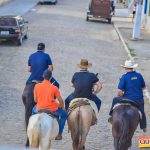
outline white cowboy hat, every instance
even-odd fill
[[[133,61],[129,60],[126,60],[124,64],[125,65],[119,65],[125,68],[135,68],[139,65],[138,64],[134,64]]]
[[[88,62],[89,61],[85,59],[81,59],[80,64],[78,64],[76,65],[80,68],[84,68],[86,69],[93,66],[92,65],[92,64]]]

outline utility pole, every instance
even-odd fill
[[[135,39],[139,39],[140,37],[141,24],[142,16],[143,1],[144,0],[138,0],[138,2],[136,10],[135,23],[134,24],[132,38]]]

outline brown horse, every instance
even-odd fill
[[[138,110],[135,106],[124,104],[123,106],[122,104],[118,106],[114,109],[112,116],[112,132],[114,139],[114,144],[115,150],[128,150],[129,146],[130,148],[132,144],[132,138],[140,120],[140,118]]]
[[[95,118],[96,120],[95,112],[94,112],[92,107],[90,106],[92,105],[82,105],[78,107],[71,111],[71,112],[68,117],[68,120],[67,118],[69,128],[71,131],[71,135],[73,143],[72,142],[73,148],[75,150],[84,150],[85,148],[85,146],[86,138],[90,129],[91,125],[95,124]],[[94,124],[93,122],[94,120]]]

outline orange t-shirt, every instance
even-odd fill
[[[59,105],[55,99],[53,98],[55,97],[59,97],[60,95],[60,93],[57,87],[51,84],[49,81],[45,80],[41,83],[39,83],[35,85],[34,91],[34,95],[36,99],[37,103],[37,107],[38,111],[42,109],[46,109],[52,111],[56,111],[58,109]]]

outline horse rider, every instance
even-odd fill
[[[40,83],[36,84],[34,90],[34,100],[36,104],[37,102],[37,108],[38,112],[42,111],[43,110],[47,110],[51,112],[53,112],[54,115],[60,116],[60,120],[59,133],[55,139],[56,140],[62,140],[62,135],[66,120],[67,116],[67,115],[64,109],[64,104],[63,100],[61,96],[58,88],[49,82],[49,81],[52,76],[52,71],[51,71],[48,69],[46,69],[43,74],[44,80]],[[56,100],[57,97],[58,103]]]
[[[88,71],[88,68],[92,66],[92,64],[88,62],[89,61],[85,59],[81,59],[80,64],[77,64],[77,65],[80,69],[80,71],[75,73],[72,78],[72,85],[75,89],[73,93],[72,93],[66,98],[65,103],[65,107],[67,111],[69,104],[74,98],[87,98],[92,101],[94,101],[97,107],[98,111],[100,110],[101,102],[101,100],[95,95],[102,89],[102,85],[99,80],[95,74]],[[96,88],[93,92],[93,87],[95,85]]]
[[[45,44],[43,43],[39,43],[37,47],[37,52],[34,53],[30,55],[29,59],[28,60],[28,72],[31,72],[31,74],[28,79],[26,83],[27,84],[29,84],[33,82],[34,81],[43,81],[43,72],[47,69],[51,70],[52,72],[53,70],[53,65],[50,57],[49,54],[45,53]],[[57,86],[59,89],[59,83],[52,77],[50,82]]]
[[[121,65],[125,70],[126,73],[122,75],[122,76],[118,85],[118,97],[115,97],[113,100],[111,109],[109,114],[110,116],[108,120],[108,122],[110,122],[112,121],[112,117],[113,109],[114,105],[120,102],[125,99],[127,99],[136,103],[138,107],[138,108],[141,112],[142,116],[142,120],[140,122],[140,128],[145,132],[147,131],[146,126],[146,116],[144,110],[144,104],[143,91],[146,87],[145,82],[142,75],[134,70],[138,65],[139,64],[134,64],[133,61],[129,60],[126,60],[124,64],[125,65]]]

